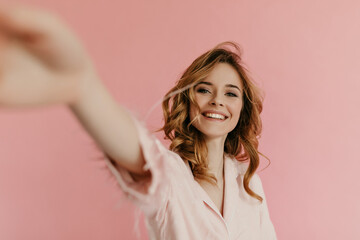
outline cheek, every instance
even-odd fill
[[[242,104],[241,102],[237,104],[232,108],[233,116],[237,119],[241,118],[240,117],[240,116],[242,109]]]

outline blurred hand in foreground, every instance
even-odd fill
[[[25,7],[0,7],[0,106],[11,107],[18,107],[46,105],[52,103],[70,103],[74,102],[78,94],[80,87],[84,85],[91,79],[95,79],[95,75],[90,58],[80,42],[75,35],[57,16],[48,12],[42,10]]]

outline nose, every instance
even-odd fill
[[[223,101],[218,95],[215,95],[209,102],[210,105],[217,106],[224,106]]]

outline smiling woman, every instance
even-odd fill
[[[259,115],[262,109],[262,97],[242,66],[237,44],[230,42],[222,43],[199,57],[189,66],[163,103],[165,125],[161,128],[172,142],[169,149],[165,148],[142,124],[114,100],[100,80],[89,56],[75,36],[60,19],[46,12],[24,8],[13,8],[6,11],[0,11],[0,37],[5,43],[0,54],[0,106],[5,107],[32,107],[60,103],[65,104],[106,155],[105,161],[111,172],[116,178],[122,191],[145,213],[150,239],[233,239],[276,239],[275,231],[269,216],[265,197],[260,178],[255,172],[259,164],[258,137],[261,131],[261,121]],[[232,47],[237,51],[231,51],[228,47]],[[178,92],[182,87],[187,90]]]
[[[216,46],[196,59],[186,70],[175,86],[167,93],[173,98],[167,98],[163,103],[163,107],[165,123],[162,129],[171,141],[170,150],[178,156],[174,161],[184,162],[192,177],[189,183],[182,174],[170,172],[171,180],[176,182],[174,186],[169,188],[182,197],[168,196],[167,201],[167,209],[162,216],[166,219],[171,217],[178,221],[182,217],[170,214],[179,206],[172,206],[171,203],[178,202],[190,202],[194,200],[186,196],[198,190],[191,188],[194,180],[197,186],[201,186],[201,193],[205,193],[202,199],[220,218],[227,225],[227,229],[217,229],[223,236],[227,236],[231,239],[276,239],[276,235],[268,213],[266,202],[260,179],[255,172],[259,164],[258,137],[261,131],[261,124],[260,113],[262,109],[262,98],[260,91],[250,79],[245,68],[241,64],[239,45],[232,42],[225,42]],[[206,223],[198,217],[203,215],[202,219],[210,218],[203,212],[194,217],[187,216],[187,209],[191,214],[200,210],[192,209],[191,204],[180,211],[188,219],[192,219],[199,224],[199,222]],[[215,239],[219,239],[214,231],[206,230],[207,235]],[[183,182],[183,186],[189,186],[184,189],[177,189],[178,181]],[[163,163],[165,167],[172,162],[170,157]],[[187,229],[189,236],[195,233]],[[179,89],[186,89],[180,93]],[[229,223],[229,214],[232,218]],[[231,51],[231,47],[236,51]],[[233,212],[237,212],[234,217]]]

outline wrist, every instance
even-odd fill
[[[72,109],[76,109],[80,107],[84,104],[86,103],[87,99],[89,99],[96,94],[97,91],[103,86],[101,81],[97,74],[92,71],[88,71],[90,72],[86,72],[80,76],[74,81],[75,83],[72,94],[71,95],[68,99],[67,105]]]

